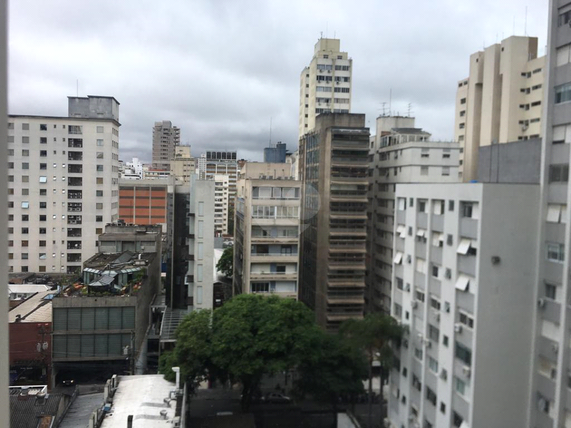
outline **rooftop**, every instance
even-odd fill
[[[47,323],[52,322],[52,299],[58,293],[52,290],[46,290],[33,295],[17,306],[9,311],[9,322],[11,323],[16,322],[17,315],[21,316],[18,322]]]
[[[402,134],[416,134],[429,135],[431,134],[425,131],[421,128],[394,128],[391,130],[395,133]]]
[[[131,251],[126,251],[122,253],[99,253],[87,260],[84,264],[84,270],[94,273],[104,274],[108,272],[112,272],[116,273],[120,271],[124,272],[130,269],[134,269],[130,271],[137,271],[146,266],[155,258],[156,254],[154,253],[138,253]]]
[[[8,284],[8,293],[11,294],[13,293],[18,294],[28,294],[41,292],[50,290],[51,288],[44,284]]]
[[[133,426],[137,428],[149,428],[173,426],[171,422],[175,416],[176,400],[167,405],[163,400],[170,397],[170,392],[176,389],[175,384],[165,380],[163,375],[135,375],[133,376],[120,376],[118,387],[114,395],[112,408],[102,422],[101,428],[126,428],[128,415],[133,415]],[[166,411],[166,419],[161,416],[161,411]]]

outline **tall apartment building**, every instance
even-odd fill
[[[152,157],[153,167],[156,168],[169,171],[170,167],[170,162],[175,156],[175,147],[180,144],[180,128],[172,125],[172,122],[168,121],[163,121],[161,122],[155,122],[153,129],[153,140]]]
[[[415,126],[415,119],[411,117],[389,116],[379,116],[376,122],[376,132],[369,156],[369,188],[368,197],[369,201],[367,214],[368,220],[367,246],[368,252],[367,265],[367,310],[372,311],[381,311],[390,314],[390,307],[393,249],[393,238],[396,185],[402,183],[448,183],[458,181],[458,171],[459,149],[458,143],[450,142],[430,141],[430,134]]]
[[[570,217],[571,190],[568,183],[569,173],[571,133],[571,2],[564,0],[550,1],[548,39],[542,135],[541,211],[537,254],[538,262],[536,281],[536,316],[534,332],[535,340],[532,354],[534,359],[529,400],[530,419],[526,425],[540,428],[570,426],[571,422],[570,339],[569,325],[570,321],[569,304],[571,300],[569,285],[571,244]]]
[[[189,221],[189,229],[187,240],[189,250],[188,267],[186,278],[187,293],[187,306],[189,311],[200,309],[213,309],[215,272],[214,259],[214,201],[213,197],[215,185],[214,180],[200,180],[194,175],[191,180],[190,193],[190,203],[188,215]]]
[[[207,151],[204,156],[199,159],[199,179],[214,180],[216,176],[224,175],[228,177],[227,184],[227,193],[228,197],[226,202],[227,208],[226,224],[231,223],[229,216],[233,216],[236,193],[236,182],[238,174],[238,168],[237,155],[236,151]],[[228,230],[225,233],[233,234],[233,230]],[[227,181],[225,179],[223,183]]]
[[[170,160],[170,175],[174,177],[177,181],[185,183],[190,183],[191,179],[191,175],[195,174],[196,170],[195,159],[191,155],[191,147],[187,145],[181,145],[175,147],[174,157]]]
[[[461,157],[460,175],[465,183],[477,178],[478,147],[539,137],[541,130],[541,116],[542,110],[545,57],[537,57],[538,38],[513,36],[470,56],[470,65],[469,78],[459,81],[456,100],[455,131],[455,140],[459,142],[464,151]]]
[[[352,60],[348,56],[347,52],[340,52],[340,39],[320,38],[315,45],[313,57],[309,65],[302,70],[300,77],[299,135],[300,138],[305,134],[313,130],[316,125],[316,116],[321,113],[331,112],[336,113],[351,113]]]
[[[300,182],[293,180],[289,165],[284,163],[249,163],[242,169],[238,182],[235,220],[233,294],[266,293],[297,299],[298,293],[298,258],[299,238]]]
[[[229,175],[217,175],[214,176],[215,187],[214,192],[214,227],[215,235],[218,236],[227,235],[229,232],[228,228],[229,220]]]
[[[299,289],[299,298],[315,312],[318,324],[330,331],[335,331],[345,319],[362,317],[364,311],[366,216],[367,208],[369,129],[365,127],[365,114],[345,114],[327,113],[317,116],[315,129],[301,138],[299,148],[300,177],[302,184]]]
[[[68,117],[20,115],[10,115],[8,119],[8,252],[9,271],[17,272],[77,273],[81,270],[82,262],[96,252],[97,236],[102,233],[104,224],[117,221],[118,215],[118,201],[119,103],[112,97],[90,96],[86,97],[68,97]]]
[[[539,185],[472,183],[452,184],[398,184],[396,192],[393,281],[391,315],[409,330],[396,352],[397,357],[391,373],[388,413],[392,427],[411,426],[436,427],[512,427],[539,426],[526,423],[531,353],[535,280],[535,251]]]

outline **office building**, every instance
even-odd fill
[[[286,157],[287,153],[286,144],[281,142],[277,142],[275,146],[272,146],[264,148],[264,158],[263,163],[282,163],[286,162]]]
[[[535,340],[532,352],[534,363],[530,381],[531,385],[528,406],[530,419],[526,425],[540,428],[569,426],[571,422],[571,400],[569,360],[570,356],[569,306],[570,298],[569,289],[571,220],[570,215],[571,192],[568,181],[569,175],[571,131],[571,61],[570,53],[571,41],[571,2],[562,0],[551,2],[548,17],[548,40],[542,133],[542,159],[539,239],[537,249],[538,270],[535,277],[536,299],[533,309],[537,312],[533,333]]]
[[[180,128],[172,125],[172,122],[168,121],[163,121],[161,122],[155,122],[152,135],[153,136],[152,159],[153,167],[159,169],[170,171],[170,162],[175,156],[175,147],[180,144]]]
[[[297,299],[298,283],[299,216],[301,182],[293,180],[289,165],[282,163],[256,163],[248,162],[241,171],[237,186],[237,200],[235,220],[233,294],[270,293],[285,297]]]
[[[102,232],[104,224],[117,221],[118,215],[119,104],[113,97],[68,97],[68,117],[10,115],[8,119],[8,257],[9,271],[15,272],[80,273],[83,260],[96,253],[97,236]]]
[[[458,143],[453,142],[431,141],[429,133],[419,128],[415,128],[415,118],[398,116],[379,116],[376,122],[376,132],[370,151],[368,205],[368,224],[367,245],[368,253],[367,286],[367,307],[370,312],[380,311],[390,313],[391,280],[392,274],[394,213],[395,207],[395,190],[398,183],[448,183],[458,181],[458,171],[459,149]]]
[[[309,65],[302,70],[300,77],[299,131],[299,137],[313,130],[316,125],[316,116],[322,113],[351,113],[352,61],[348,56],[347,52],[340,52],[340,39],[320,38],[314,46],[314,55]]]
[[[470,183],[452,184],[398,184],[396,191],[396,201],[391,313],[407,330],[397,354],[391,373],[388,413],[391,427],[412,426],[435,427],[512,427],[539,426],[527,423],[528,394],[533,322],[536,254],[533,249],[537,241],[538,185]]]
[[[317,117],[315,129],[301,138],[299,148],[299,169],[302,184],[299,289],[299,299],[314,310],[318,324],[330,331],[336,331],[340,323],[346,319],[362,317],[364,312],[365,278],[365,254],[368,172],[369,129],[365,127],[365,114],[353,114],[323,113]]]
[[[463,150],[460,161],[460,176],[465,183],[476,179],[478,164],[478,151],[480,147],[540,137],[541,129],[541,117],[542,111],[545,57],[537,57],[538,49],[538,38],[532,37],[512,36],[470,56],[469,77],[458,82],[455,119],[455,141],[459,142]]]
[[[121,178],[119,181],[119,219],[128,224],[146,225],[163,224],[163,232],[166,233],[168,202],[168,196],[172,191],[172,185],[169,179],[148,179],[134,180]]]
[[[214,201],[213,197],[215,186],[214,180],[200,180],[194,175],[191,180],[188,220],[188,233],[187,240],[189,252],[188,259],[188,267],[186,276],[187,298],[187,307],[189,311],[201,309],[213,309],[215,273],[214,260]]]

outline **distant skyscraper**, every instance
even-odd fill
[[[282,163],[286,162],[286,153],[287,155],[286,143],[278,142],[274,147],[270,147],[264,148],[264,163]]]
[[[170,121],[164,121],[155,123],[153,130],[153,148],[152,157],[153,167],[170,171],[170,161],[175,158],[175,147],[180,144],[180,129],[172,124]]]
[[[320,38],[315,45],[313,57],[309,65],[303,69],[300,78],[299,138],[315,128],[315,119],[318,114],[327,112],[342,113],[350,113],[351,107],[351,90],[352,60],[348,56],[347,52],[340,52],[340,39]]]
[[[341,322],[350,318],[362,318],[364,311],[366,232],[367,209],[369,129],[365,127],[365,114],[336,114],[328,113],[318,116],[314,132],[303,135],[299,147],[300,177],[302,182],[299,293],[299,299],[314,310],[318,324],[330,331],[336,331]]]
[[[530,139],[539,137],[541,130],[541,122],[545,57],[537,58],[538,39],[534,37],[524,37],[512,36],[470,56],[470,72],[469,77],[458,82],[456,109],[455,139],[463,147],[459,175],[466,182],[476,179],[478,166],[478,149],[482,146]]]

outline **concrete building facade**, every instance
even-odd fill
[[[526,37],[512,36],[470,56],[470,66],[469,77],[458,82],[455,119],[455,141],[459,142],[463,149],[459,174],[465,182],[475,180],[477,175],[479,147],[540,137],[541,129],[541,116],[542,110],[545,57],[537,57],[538,47],[538,39],[534,37]]]
[[[368,221],[367,246],[368,251],[367,264],[367,307],[370,312],[380,311],[390,313],[390,304],[392,273],[394,216],[395,208],[395,192],[398,183],[449,183],[458,181],[459,145],[453,142],[430,141],[430,134],[415,126],[415,119],[411,117],[379,116],[376,123],[376,134],[372,142],[369,157]]]
[[[155,122],[152,134],[153,141],[152,154],[152,159],[153,167],[156,168],[168,171],[170,170],[170,162],[175,156],[175,149],[180,143],[180,128],[172,125],[172,122],[168,121],[164,121],[160,122]]]
[[[302,70],[300,77],[299,133],[300,138],[305,134],[313,130],[316,125],[316,116],[322,113],[351,113],[352,61],[346,52],[340,52],[340,39],[320,38],[314,48],[314,55],[309,65]]]
[[[190,183],[191,177],[196,171],[195,159],[191,155],[191,147],[187,145],[180,145],[175,147],[174,158],[170,162],[170,175],[174,177],[179,182],[186,183]]]
[[[8,224],[9,270],[15,272],[78,273],[84,260],[96,251],[97,236],[102,232],[104,224],[117,221],[119,193],[118,185],[119,121],[118,115],[119,103],[112,97],[87,96],[87,98],[69,97],[69,117],[31,116],[10,115],[8,121]]]
[[[214,192],[214,217],[215,235],[218,236],[227,235],[234,232],[228,230],[229,220],[229,176],[218,174],[214,176],[215,187]]]
[[[159,224],[163,225],[163,232],[166,232],[169,187],[170,181],[166,179],[149,179],[141,180],[119,179],[119,219],[128,224],[149,225]]]
[[[569,174],[571,131],[571,2],[564,0],[549,1],[548,26],[548,39],[542,132],[542,156],[539,237],[537,247],[537,268],[534,309],[536,314],[534,326],[533,368],[531,372],[528,408],[530,417],[527,425],[541,428],[571,426],[570,339],[569,324],[571,320],[569,311],[570,295],[569,287],[570,283],[571,213],[568,208],[571,203],[571,189],[568,182]]]
[[[408,330],[396,353],[395,364],[391,371],[388,412],[391,426],[456,427],[512,427],[537,426],[526,424],[528,401],[528,375],[532,360],[531,350],[535,285],[535,251],[539,185],[461,183],[455,184],[398,184],[396,195],[392,301],[391,314]]]
[[[247,163],[241,172],[237,187],[237,200],[235,220],[233,294],[267,293],[297,299],[298,287],[298,262],[300,197],[301,183],[294,180],[286,163]]]
[[[366,224],[368,177],[369,129],[365,127],[365,116],[361,114],[324,113],[317,117],[315,129],[301,138],[299,148],[299,168],[302,185],[299,290],[299,299],[314,310],[318,324],[330,331],[335,331],[341,322],[350,318],[360,318],[364,314],[366,233]]]
[[[190,189],[190,201],[188,223],[189,230],[187,238],[189,251],[188,262],[188,268],[186,278],[187,292],[187,307],[189,311],[213,308],[214,292],[214,201],[213,197],[215,186],[214,180],[201,180],[193,176]]]

